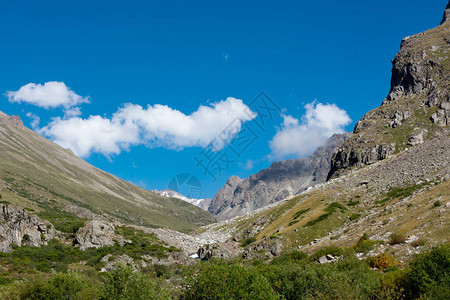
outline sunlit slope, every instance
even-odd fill
[[[206,212],[201,209],[181,200],[172,198],[164,198],[100,170],[74,155],[73,153],[46,139],[24,126],[19,118],[7,116],[0,111],[0,188],[4,188],[1,194],[10,195],[8,201],[36,210],[57,209],[83,211],[83,208],[120,222],[167,228],[183,231],[190,231],[201,225],[213,222],[213,218]]]

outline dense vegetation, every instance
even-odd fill
[[[409,265],[400,268],[392,255],[384,253],[365,261],[358,260],[345,249],[334,247],[323,249],[311,256],[298,251],[288,252],[270,261],[257,260],[247,261],[238,259],[230,260],[213,260],[209,262],[199,262],[190,266],[155,267],[147,268],[138,271],[129,266],[118,265],[113,272],[99,273],[92,268],[68,271],[53,265],[53,272],[36,272],[18,280],[0,285],[0,299],[170,299],[353,299],[446,299],[450,293],[450,244],[436,247],[417,255]],[[82,258],[76,255],[95,256],[95,253],[83,253],[72,250],[77,253],[65,253],[60,257],[47,258],[48,261],[62,259],[62,263]],[[315,262],[321,254],[330,254],[341,257],[337,262],[322,264]],[[362,248],[371,247],[363,236],[356,246]],[[29,257],[34,262],[45,260],[41,257]],[[11,255],[23,259],[17,249]],[[24,251],[30,251],[29,247],[22,247]],[[76,254],[73,259],[66,258]],[[53,245],[52,247],[65,247]],[[42,271],[48,271],[45,267]]]

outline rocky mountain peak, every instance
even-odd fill
[[[333,157],[329,178],[334,178],[346,173],[349,168],[372,164],[403,151],[410,146],[414,146],[432,137],[447,133],[450,122],[450,57],[450,22],[445,21],[450,11],[448,5],[442,25],[424,32],[403,39],[400,50],[392,61],[391,87],[388,95],[383,101],[381,106],[365,114],[355,125],[353,137],[346,142]]]
[[[450,0],[449,3],[448,3],[444,12],[443,18],[441,22],[441,25],[446,22],[450,19]]]
[[[19,116],[13,115],[14,116],[10,116],[0,111],[0,125],[6,125],[18,127],[22,127],[24,126],[22,121]]]
[[[211,201],[208,211],[215,215],[220,220],[232,218],[252,211],[272,203],[284,200],[302,191],[311,186],[324,182],[330,169],[330,162],[332,154],[352,135],[349,133],[342,133],[331,136],[324,145],[320,147],[312,154],[306,158],[298,159],[293,159],[274,162],[270,167],[250,176],[250,177],[243,179],[236,176],[231,176],[226,183],[217,193]]]

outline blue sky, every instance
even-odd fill
[[[391,63],[403,37],[438,26],[447,1],[438,0],[424,1],[192,1],[19,1],[3,1],[0,16],[0,90],[3,95],[0,109],[8,114],[19,114],[27,126],[54,140],[70,145],[81,145],[76,152],[93,165],[149,189],[165,189],[172,177],[181,172],[192,173],[201,180],[204,197],[212,197],[231,175],[246,177],[269,165],[273,160],[300,157],[310,153],[329,133],[345,129],[350,131],[365,112],[378,106],[389,91]],[[216,158],[228,156],[228,164],[220,172],[214,171],[214,179],[195,163],[209,142],[216,143]],[[258,128],[262,111],[250,103],[264,90],[278,110]],[[228,141],[240,141],[247,146],[238,155],[217,138],[227,127],[231,124],[235,134]],[[44,96],[37,98],[26,91],[42,92]],[[33,125],[29,114],[40,118],[40,122]],[[38,84],[34,86],[18,90],[30,83]],[[99,134],[107,131],[110,135]]]

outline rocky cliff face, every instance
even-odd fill
[[[449,3],[445,12],[442,25],[428,31],[404,38],[401,43],[401,48],[392,62],[393,63],[390,92],[380,107],[369,112],[356,124],[352,137],[337,152],[333,157],[329,178],[333,178],[345,173],[349,167],[367,165],[382,160],[395,153],[402,151],[407,147],[416,145],[431,137],[447,133],[450,122],[450,60],[449,56],[450,46],[450,23],[449,19],[450,9]]]
[[[208,210],[220,220],[232,218],[246,213],[262,207],[268,204],[283,200],[304,190],[308,187],[325,181],[330,167],[330,161],[332,154],[350,137],[349,133],[336,134],[331,137],[324,146],[317,149],[315,153],[304,159],[297,159],[275,162],[268,168],[261,171],[245,179],[241,179],[236,176],[231,176],[223,188],[219,190],[212,200]]]
[[[11,205],[0,204],[0,252],[10,252],[12,249],[12,243],[19,246],[24,245],[34,246],[37,247],[46,243],[55,236],[55,231],[52,225],[48,221],[43,221],[36,216],[27,212],[27,211],[21,208]]]

